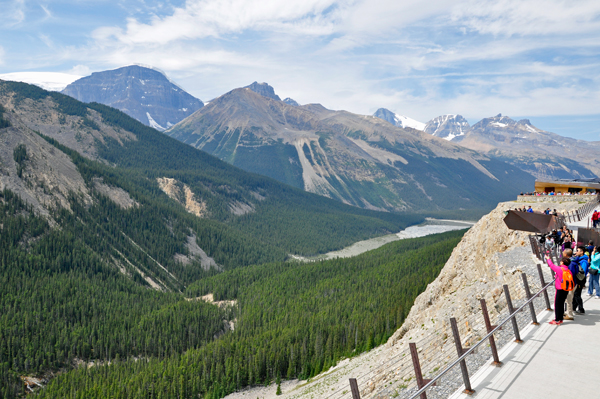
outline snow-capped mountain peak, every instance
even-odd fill
[[[403,128],[411,128],[424,131],[426,124],[413,119],[403,115],[397,114],[385,108],[380,108],[372,115],[384,120],[396,126]]]
[[[452,114],[447,114],[436,117],[428,122],[424,131],[437,137],[443,138],[449,141],[461,136],[464,136],[470,128],[468,121],[460,115]]]

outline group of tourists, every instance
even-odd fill
[[[596,195],[597,193],[592,191],[582,192],[583,191],[577,192],[564,192],[566,193],[550,191],[552,192],[533,192],[523,193],[522,191],[520,195],[537,196],[563,196],[582,195]]]
[[[542,213],[547,215],[558,216],[559,214],[556,209],[551,210],[550,208],[546,208],[546,210],[540,212],[535,210],[530,206],[526,207],[520,208],[515,208],[516,211],[531,213]]]
[[[565,225],[560,229],[556,230],[552,230],[552,232],[541,236],[540,239],[540,243],[543,244],[547,251],[550,251],[555,249],[563,251],[567,249],[573,249],[577,246],[577,242],[575,241],[574,236],[573,230],[568,229]]]
[[[575,315],[581,315],[585,314],[582,297],[581,296],[583,289],[586,285],[588,275],[590,275],[587,294],[591,297],[595,295],[595,299],[600,299],[600,246],[594,246],[591,241],[586,245],[581,245],[574,249],[566,248],[563,250],[559,265],[555,265],[550,257],[546,255],[546,260],[550,268],[556,273],[555,286],[556,290],[555,299],[555,318],[549,324],[557,325],[561,325],[564,320],[574,320]]]

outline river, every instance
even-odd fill
[[[378,248],[388,243],[399,240],[410,238],[414,238],[456,230],[470,228],[475,222],[451,220],[445,220],[426,218],[425,222],[421,224],[409,227],[397,233],[391,234],[357,242],[343,249],[312,257],[304,257],[296,255],[291,255],[293,259],[304,261],[309,261],[324,260],[338,258],[346,258],[358,255],[370,250]]]

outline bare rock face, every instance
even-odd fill
[[[256,81],[249,85],[244,87],[249,89],[263,96],[279,101],[281,101],[280,97],[276,94],[273,87],[266,83],[258,83]],[[289,100],[295,103],[295,101],[289,98],[285,99],[289,101],[283,101],[288,104],[293,105],[298,105],[297,103],[295,104],[290,103]]]
[[[140,204],[131,197],[128,192],[119,187],[110,186],[103,183],[102,179],[94,178],[94,188],[101,194],[106,196],[118,205],[123,209],[129,209],[139,205]]]
[[[194,194],[189,186],[172,178],[162,177],[164,178],[157,178],[157,181],[161,190],[166,193],[169,197],[175,200],[185,207],[187,211],[199,217],[203,217],[207,216],[207,206],[204,201],[196,199]]]
[[[106,124],[95,110],[88,110],[87,122],[83,117],[65,114],[58,109],[58,105],[50,98],[46,98],[40,101],[34,101],[27,99],[18,102],[12,97],[0,98],[0,103],[4,101],[5,114],[9,116],[13,127],[21,131],[37,132],[54,139],[66,146],[75,150],[82,155],[90,159],[98,159],[97,152],[97,142],[105,144],[107,139],[114,140],[123,146],[124,142],[137,140],[134,134],[125,130]]]
[[[71,192],[77,195],[88,205],[93,202],[84,180],[76,166],[67,155],[57,149],[35,133],[27,129],[22,130],[14,127],[0,129],[0,138],[2,142],[0,149],[0,191],[6,188],[16,193],[34,208],[37,213],[48,216],[50,210],[60,208],[70,209],[69,196]],[[15,151],[22,153],[20,157],[15,156]]]

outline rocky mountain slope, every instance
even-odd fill
[[[504,160],[532,174],[538,178],[581,178],[592,177],[600,175],[600,141],[588,142],[565,137],[539,129],[532,125],[529,120],[515,121],[509,117],[499,114],[493,117],[485,118],[477,123],[465,134],[454,139],[460,145]]]
[[[170,136],[214,155],[238,167],[274,178],[285,183],[359,207],[394,211],[421,210],[473,209],[490,207],[498,198],[508,198],[534,182],[532,177],[516,168],[414,129],[400,129],[378,118],[353,114],[345,111],[331,111],[318,104],[295,106],[257,94],[249,89],[243,88],[234,90],[212,101],[205,107],[167,131]]]
[[[203,106],[203,102],[189,94],[169,80],[163,73],[156,70],[135,65],[107,71],[96,72],[91,75],[77,80],[67,86],[62,92],[83,102],[96,102],[116,108],[143,123],[159,130],[164,130],[182,120]]]

